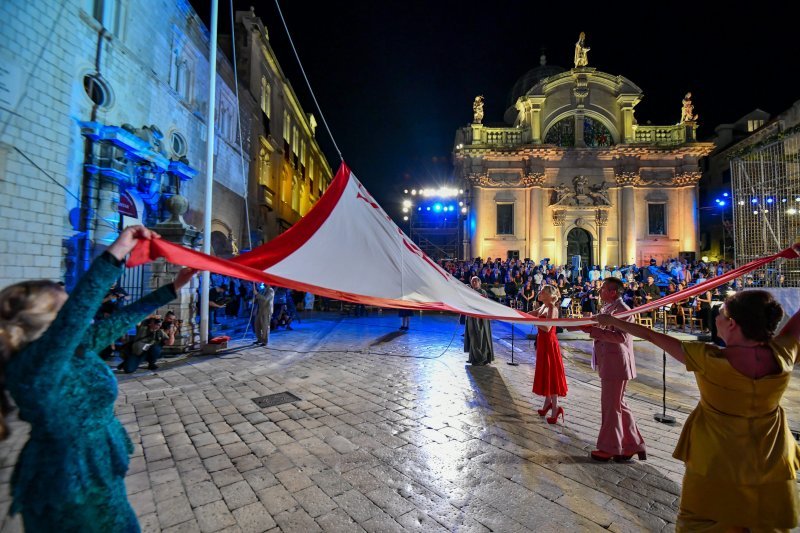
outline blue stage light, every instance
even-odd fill
[[[755,204],[758,203],[758,199],[757,198],[753,198],[751,201],[751,203]]]
[[[770,204],[773,203],[773,199],[772,198],[768,198],[767,197],[766,202]]]
[[[434,212],[438,212],[437,213],[442,211],[442,204],[438,203],[433,204],[433,208]]]
[[[724,201],[720,201],[719,204],[721,206],[725,206],[726,204],[726,202]]]

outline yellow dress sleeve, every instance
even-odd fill
[[[695,372],[702,374],[705,372],[709,355],[713,355],[711,352],[719,350],[715,346],[704,342],[692,341],[684,341],[682,346],[685,357],[685,363],[688,371]]]
[[[794,337],[790,335],[780,335],[774,338],[770,343],[772,345],[773,351],[776,357],[780,362],[784,370],[791,370],[797,360],[798,354],[800,351],[800,342]]]

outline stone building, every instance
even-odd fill
[[[252,110],[246,121],[251,126],[246,130],[252,141],[249,151],[251,159],[249,183],[250,210],[253,246],[270,240],[287,229],[308,212],[327,188],[332,179],[331,169],[315,138],[317,123],[313,114],[304,112],[297,96],[279,64],[270,43],[268,30],[252,10],[235,13],[236,52],[242,100],[245,96],[255,104],[247,108]],[[230,46],[230,38],[226,36],[225,41]]]
[[[681,255],[694,256],[697,251],[699,159],[713,150],[713,144],[696,142],[695,135],[697,124],[690,95],[685,96],[682,109],[675,105],[678,124],[660,126],[638,124],[634,109],[643,97],[642,89],[623,76],[605,73],[589,66],[586,54],[579,56],[576,44],[576,66],[569,70],[546,64],[545,58],[514,85],[503,126],[483,125],[483,108],[476,98],[473,123],[456,131],[454,154],[457,174],[472,186],[469,228],[471,257],[527,257],[538,261],[548,257],[552,263],[563,264],[580,255],[583,265],[641,264]]]
[[[2,86],[9,86],[0,110],[0,287],[24,279],[39,277],[65,280],[69,288],[94,258],[111,243],[124,225],[141,222],[151,226],[167,217],[165,200],[178,192],[189,200],[188,223],[201,227],[203,218],[209,59],[209,33],[188,2],[177,0],[65,0],[44,11],[38,3],[11,0],[0,5],[0,53],[5,70]],[[248,157],[242,157],[236,130],[238,112],[230,61],[217,53],[216,151],[214,195],[213,249],[220,255],[230,255],[242,239]],[[146,269],[128,270],[123,281],[136,294],[150,283]]]

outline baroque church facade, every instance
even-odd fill
[[[525,74],[513,87],[503,127],[483,125],[483,96],[475,98],[473,124],[457,130],[454,151],[456,176],[469,184],[471,202],[468,222],[470,257],[549,259],[551,264],[566,264],[580,256],[582,266],[643,264],[679,256],[694,257],[698,250],[698,182],[701,176],[698,160],[713,151],[713,143],[696,142],[696,118],[689,93],[684,97],[680,123],[671,126],[638,125],[634,109],[643,97],[642,89],[623,76],[609,74],[588,66],[587,49],[580,40],[576,45],[575,68],[567,70],[547,64],[543,55],[539,66]]]

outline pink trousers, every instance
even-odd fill
[[[597,449],[613,455],[626,455],[646,451],[644,440],[640,433],[633,415],[624,400],[624,396],[627,380],[616,380],[602,379],[601,384],[601,426],[597,442]]]

